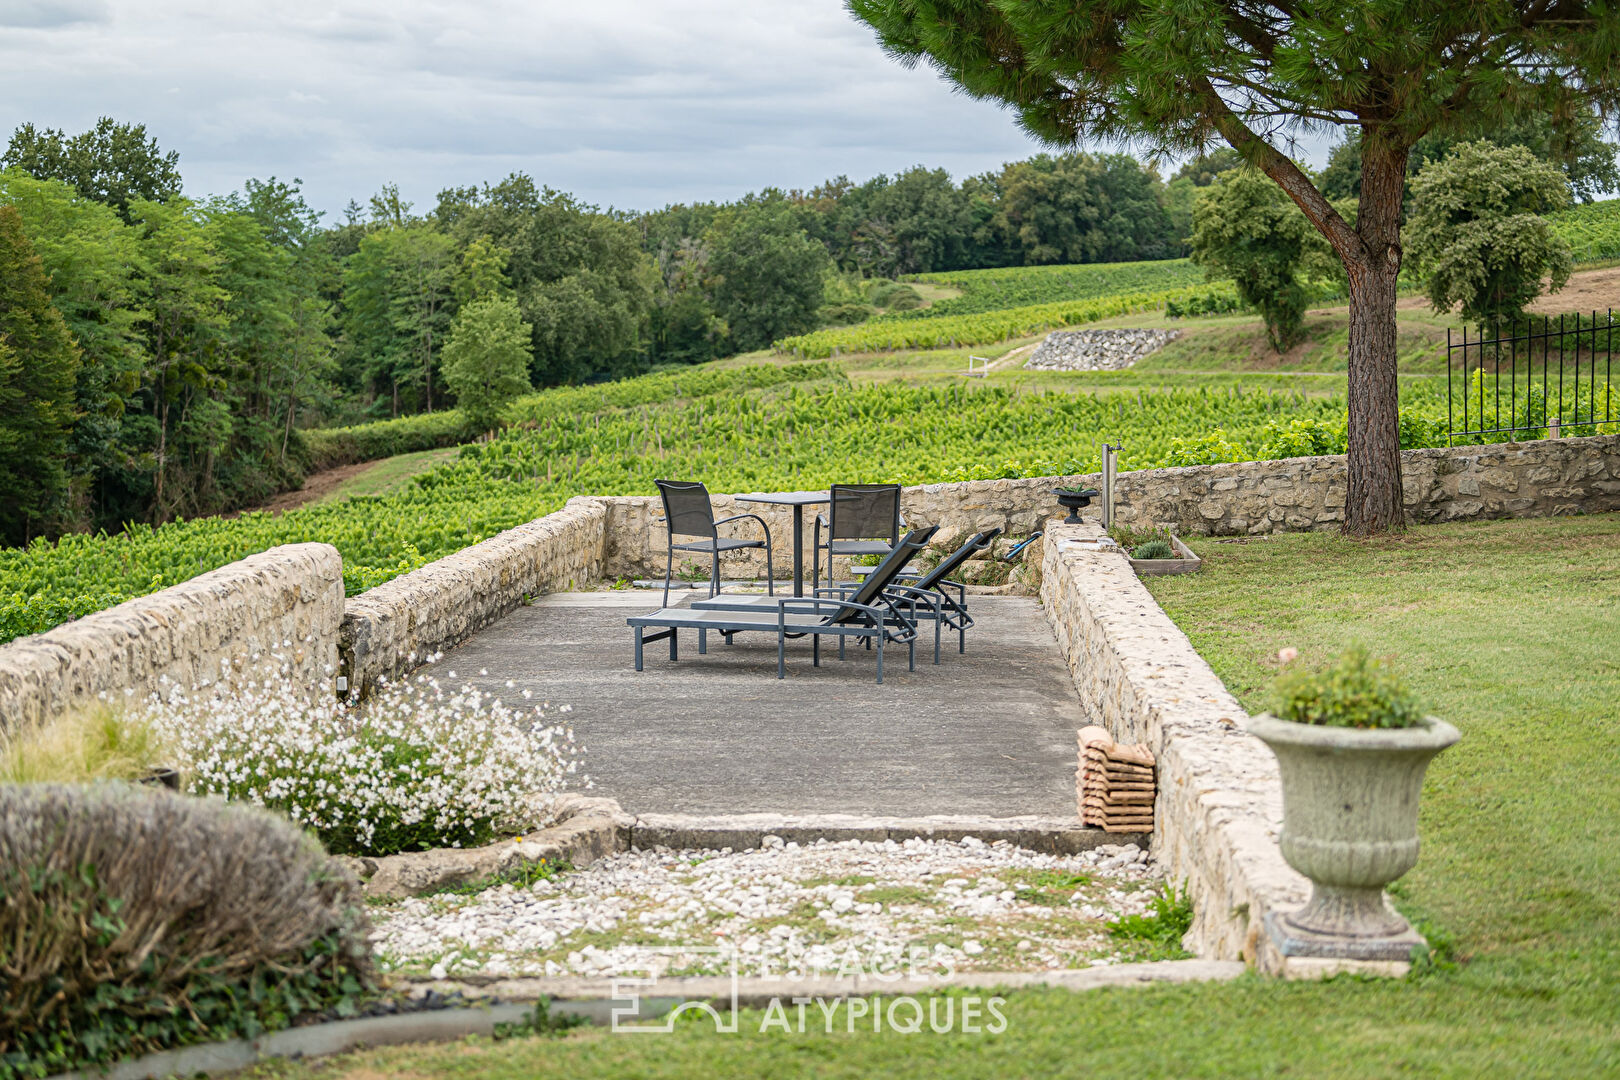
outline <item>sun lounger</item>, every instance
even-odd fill
[[[718,632],[729,642],[735,634],[746,632],[775,633],[778,647],[778,678],[785,678],[785,644],[790,637],[812,636],[813,665],[820,666],[820,636],[838,636],[841,659],[845,654],[845,638],[856,637],[875,644],[877,655],[877,682],[882,683],[884,643],[907,644],[909,666],[914,670],[916,619],[905,614],[915,603],[903,597],[885,595],[884,590],[936,531],[931,527],[912,532],[902,539],[863,585],[842,597],[761,597],[747,610],[664,608],[647,615],[630,617],[627,622],[634,631],[636,671],[644,670],[644,645],[668,639],[671,660],[678,660],[678,632],[687,628],[699,632],[699,653],[706,652],[706,635],[710,630]]]

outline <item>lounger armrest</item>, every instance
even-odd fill
[[[905,637],[898,634],[890,635],[893,640],[902,641],[909,640],[916,632],[915,618],[908,619],[896,608],[893,602],[886,601],[882,609],[872,605],[859,604],[847,599],[811,597],[781,597],[777,599],[779,623],[783,622],[790,610],[789,605],[803,605],[791,611],[793,614],[810,615],[828,608],[832,614],[845,609],[859,611],[874,617],[879,625],[891,618],[901,623],[905,628]]]
[[[751,513],[742,513],[729,517],[716,520],[712,523],[716,526],[733,522],[744,519],[752,519],[759,523],[761,527],[765,532],[768,537],[769,531],[763,519],[760,515]]]

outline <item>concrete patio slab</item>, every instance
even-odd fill
[[[645,672],[632,670],[632,635],[624,620],[631,610],[655,610],[659,597],[627,592],[557,594],[514,612],[423,670],[510,697],[526,689],[554,706],[566,704],[596,790],[636,814],[854,814],[913,817],[939,814],[1072,819],[1075,815],[1075,731],[1088,722],[1044,614],[1035,600],[1021,597],[973,597],[976,623],[963,656],[948,637],[940,666],[932,665],[932,635],[919,644],[916,672],[907,672],[904,649],[889,650],[883,685],[874,684],[874,656],[855,647],[842,663],[825,641],[821,668],[812,667],[809,640],[790,641],[786,680],[777,680],[775,635],[740,635],[731,647],[712,634],[707,655],[698,654],[695,633],[683,632],[679,662],[670,663],[664,642],[648,647]]]

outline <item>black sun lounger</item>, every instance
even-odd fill
[[[965,631],[974,624],[967,611],[965,585],[948,579],[967,560],[988,549],[1001,532],[999,527],[976,533],[924,575],[916,575],[901,571],[883,591],[902,609],[902,617],[911,622],[931,621],[935,624],[934,663],[940,663],[941,628],[957,631],[959,638],[959,652],[965,652]],[[772,609],[776,598],[760,594],[730,594],[692,601],[691,608],[698,610],[763,611]],[[816,597],[838,599],[850,598],[863,587],[863,583],[845,583],[817,589]],[[876,567],[866,580],[875,576]]]
[[[944,557],[934,568],[919,576],[902,573],[895,582],[886,587],[886,593],[898,600],[915,599],[917,617],[935,621],[935,663],[939,662],[939,639],[941,626],[956,631],[959,637],[959,652],[965,652],[965,633],[974,623],[967,609],[965,585],[948,578],[973,556],[989,549],[1002,530],[998,527],[974,534],[952,553]],[[854,590],[857,586],[847,583],[821,590],[817,595],[841,596]]]
[[[820,636],[838,636],[842,657],[846,637],[859,637],[875,643],[877,652],[877,682],[882,683],[883,649],[885,642],[908,645],[909,666],[914,669],[916,622],[901,610],[914,606],[905,599],[886,595],[883,588],[893,582],[908,561],[923,548],[936,529],[931,527],[910,532],[859,588],[846,597],[771,597],[768,604],[754,604],[747,610],[697,610],[689,608],[664,608],[647,615],[630,617],[626,623],[635,630],[635,671],[643,670],[644,644],[666,639],[670,642],[670,660],[678,660],[678,630],[698,629],[700,653],[705,651],[706,632],[715,630],[727,639],[741,632],[775,632],[778,646],[778,678],[785,678],[785,648],[788,637],[812,636],[813,664],[819,666]]]

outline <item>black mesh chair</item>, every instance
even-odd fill
[[[833,484],[829,489],[830,501],[827,513],[817,515],[813,543],[813,589],[819,586],[820,552],[827,550],[830,579],[833,556],[885,555],[893,549],[905,524],[900,508],[901,488],[898,484],[852,485]],[[823,528],[826,532],[825,544],[822,537]]]
[[[759,515],[745,513],[718,520],[714,519],[710,496],[703,483],[655,480],[662,498],[669,540],[663,603],[667,607],[674,551],[708,553],[711,557],[710,597],[719,592],[719,557],[721,553],[763,547],[766,551],[768,592],[774,593],[771,537],[767,526]],[[764,534],[763,541],[718,536],[717,526],[745,518],[758,522]],[[696,537],[700,539],[677,543],[676,536]]]

